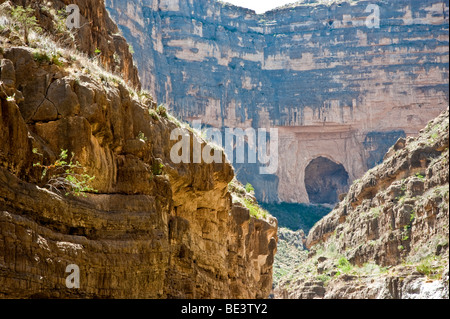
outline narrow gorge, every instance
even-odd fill
[[[0,0],[0,299],[420,299],[449,299],[449,2],[441,0],[302,0],[262,13],[215,0]]]
[[[213,0],[134,0],[130,1],[106,0],[107,9],[135,51],[135,57],[144,88],[148,89],[159,103],[165,103],[174,114],[185,121],[201,120],[204,125],[220,128],[278,128],[279,142],[279,164],[276,174],[262,175],[257,173],[257,164],[235,164],[240,181],[254,185],[257,199],[264,202],[313,203],[335,202],[341,192],[345,192],[350,184],[381,161],[387,150],[400,137],[413,136],[448,106],[449,48],[449,3],[441,0],[351,1],[302,1],[258,15],[253,11]],[[338,165],[346,171],[327,184],[307,185],[308,176],[326,174],[329,165]],[[367,27],[366,22],[371,16],[370,4],[379,6],[380,18],[379,27]],[[317,197],[316,190],[323,194]]]
[[[157,106],[149,95],[139,90],[140,84],[128,45],[108,15],[102,1],[86,0],[74,1],[80,9],[82,26],[79,32],[70,32],[60,24],[66,17],[61,14],[70,1],[17,1],[0,1],[0,99],[0,298],[267,298],[272,289],[272,267],[277,241],[277,221],[270,216],[251,216],[249,208],[234,199],[251,195],[231,193],[229,188],[234,176],[234,169],[226,159],[221,163],[175,164],[170,160],[170,149],[176,142],[170,139],[171,131],[178,128],[205,148],[207,143],[189,127],[181,127],[179,122]],[[79,287],[67,285],[68,269],[79,270]],[[30,28],[27,37],[14,19],[16,15],[26,16]],[[16,6],[23,4],[32,9],[30,14]]]

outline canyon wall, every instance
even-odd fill
[[[54,41],[57,34],[45,28],[57,21],[53,14],[63,3],[34,2],[36,15],[41,15],[42,28],[37,37],[30,31],[30,46],[22,41],[21,29],[17,27],[11,16],[12,3],[7,1],[0,5],[0,194],[0,298],[267,298],[272,288],[272,267],[277,241],[277,222],[273,217],[255,218],[244,205],[233,202],[228,186],[234,175],[233,166],[223,156],[223,163],[174,164],[169,154],[176,141],[170,139],[172,131],[177,128],[203,148],[207,147],[206,142],[165,113],[156,110],[156,103],[133,89],[133,77],[118,77],[102,68],[101,60],[87,56],[85,50],[76,50],[77,42],[64,46]],[[97,24],[106,17],[102,1],[77,1]],[[79,288],[67,286],[72,264],[79,268]],[[82,187],[85,174],[89,176],[90,189],[80,197],[73,191]],[[89,38],[101,37],[109,30],[93,28]],[[61,150],[67,150],[68,158],[63,157]],[[108,36],[97,43],[108,43]],[[125,40],[123,49],[129,50]],[[69,168],[69,160],[75,167]]]
[[[307,189],[315,186],[305,183],[305,175],[326,176],[327,167],[316,166],[316,172],[308,172],[307,168],[313,160],[323,157],[344,168],[348,178],[346,187],[368,169],[381,162],[384,153],[399,137],[414,136],[428,121],[436,116],[448,105],[449,21],[449,2],[440,0],[358,1],[342,1],[320,4],[315,1],[301,2],[258,15],[250,10],[211,0],[136,0],[130,1],[106,0],[107,9],[133,47],[143,86],[153,94],[159,103],[165,103],[173,113],[186,121],[201,119],[204,124],[222,128],[275,127],[279,129],[279,167],[275,175],[259,175],[253,165],[237,165],[239,179],[255,185],[257,198],[268,202],[280,200],[289,202],[332,201],[340,194],[331,185],[343,184],[336,179],[315,189],[331,195],[327,198],[312,200]],[[380,8],[380,27],[369,28],[366,22],[375,11],[367,10],[370,3]]]
[[[52,36],[54,41],[60,43],[66,47],[70,47],[92,58],[98,55],[98,58],[106,69],[119,75],[131,86],[139,89],[141,85],[137,69],[134,63],[127,41],[119,34],[119,30],[117,26],[111,19],[105,8],[104,3],[92,0],[56,0],[51,3],[52,8],[48,10],[40,10],[43,6],[44,1],[24,0],[12,0],[15,5],[27,6],[33,8],[39,25],[48,34]],[[70,14],[66,12],[66,6],[73,4],[78,6],[80,15],[79,28],[74,28],[74,32],[70,32],[60,25],[65,25],[65,20],[60,20]],[[6,2],[6,0],[0,0],[0,4]]]
[[[382,163],[367,172],[363,177],[352,184],[347,195],[338,203],[333,211],[318,222],[310,231],[306,241],[306,246],[309,250],[291,271],[278,284],[274,295],[284,298],[408,299],[449,299],[449,114],[448,109],[439,116],[428,123],[418,136],[399,139],[386,155]]]

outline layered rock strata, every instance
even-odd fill
[[[399,139],[386,155],[382,164],[370,170],[350,187],[349,192],[333,211],[314,226],[307,237],[306,246],[310,251],[308,257],[278,286],[277,296],[290,298],[449,298],[449,257],[449,114],[448,110],[429,123],[417,138]]]
[[[272,288],[272,263],[276,251],[277,231],[276,220],[267,215],[266,220],[251,217],[247,208],[233,202],[228,186],[234,175],[233,166],[223,157],[223,164],[174,164],[170,159],[170,151],[176,141],[169,138],[175,127],[205,148],[207,143],[162,111],[156,111],[156,103],[126,84],[136,83],[131,73],[122,79],[104,70],[99,64],[70,46],[58,48],[58,56],[46,50],[55,44],[44,30],[40,37],[31,41],[32,48],[21,43],[16,29],[6,24],[0,34],[0,298],[267,298]],[[43,166],[54,169],[60,159],[61,149],[74,154],[73,161],[94,178],[90,184],[96,191],[77,197],[61,189],[49,188],[48,176],[43,178]],[[110,24],[100,3],[92,1],[76,1],[94,23],[89,36],[104,53],[108,50]],[[66,285],[73,264],[79,268],[80,288]],[[1,21],[10,21],[4,10]],[[42,14],[58,7],[48,7]]]
[[[87,55],[88,57],[98,59],[105,68],[123,78],[130,86],[139,90],[141,86],[137,68],[134,64],[133,57],[129,45],[125,39],[121,34],[117,26],[111,19],[105,8],[104,0],[54,0],[50,2],[42,0],[0,0],[0,4],[11,2],[15,5],[19,5],[33,8],[39,25],[49,37],[56,42],[63,44],[66,48],[69,47]],[[67,10],[69,5],[76,5],[79,13],[79,25],[74,27],[69,33],[66,28],[66,17],[74,23],[73,16],[68,16],[76,11]]]
[[[281,200],[287,202],[328,202],[339,195],[336,188],[324,187],[319,191],[333,193],[325,200],[312,198],[305,185],[306,167],[317,158],[323,157],[343,166],[349,177],[346,187],[370,168],[380,163],[385,152],[399,137],[414,136],[430,120],[440,114],[448,105],[449,35],[449,3],[441,0],[357,1],[303,1],[259,15],[252,11],[212,0],[138,0],[128,1],[106,0],[107,8],[129,42],[133,44],[144,87],[150,90],[160,103],[166,103],[173,112],[185,120],[201,119],[204,124],[222,128],[277,127],[279,131],[279,166],[276,174],[264,176],[257,174],[257,169],[244,165],[239,172],[240,179],[255,186],[257,199],[269,202]],[[379,27],[373,25],[373,5],[377,5],[380,13]]]

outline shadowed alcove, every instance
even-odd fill
[[[311,203],[322,204],[333,204],[337,203],[339,194],[347,192],[348,186],[348,182],[349,176],[342,164],[338,164],[325,157],[319,157],[312,160],[305,169],[305,186]]]

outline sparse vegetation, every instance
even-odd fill
[[[339,273],[342,273],[346,274],[352,271],[353,270],[353,266],[352,265],[345,257],[341,257],[338,261],[338,263],[337,268],[339,269]]]
[[[243,201],[244,205],[248,208],[250,212],[250,216],[251,216],[258,219],[265,219],[267,218],[269,214],[268,211],[267,211],[259,206],[255,203],[250,200],[245,198]]]
[[[66,196],[70,195],[77,196],[81,195],[86,196],[86,193],[98,192],[90,185],[95,178],[95,176],[91,176],[86,173],[87,169],[81,165],[78,161],[74,161],[75,154],[72,151],[71,156],[68,162],[68,150],[62,149],[57,160],[52,164],[48,165],[44,165],[39,162],[34,164],[33,166],[42,169],[41,180],[48,179],[46,185],[52,190],[59,192],[60,190],[64,190]],[[37,149],[33,149],[34,154],[40,155],[37,151]]]
[[[25,44],[29,45],[29,34],[31,30],[38,32],[42,31],[38,24],[36,17],[34,15],[34,9],[30,7],[17,6],[12,8],[11,15],[13,19],[20,27],[22,31]]]
[[[416,177],[422,180],[425,178],[424,176],[419,173],[416,173]]]
[[[371,217],[374,218],[379,218],[380,215],[382,211],[383,207],[379,206],[380,207],[375,207],[371,208],[370,213]]]
[[[48,54],[47,52],[39,51],[34,51],[33,56],[34,60],[40,64],[46,63],[55,65],[60,66],[60,67],[64,65],[62,61],[60,60],[61,54],[59,53],[52,53]]]
[[[331,276],[324,274],[322,274],[315,277],[315,278],[321,281],[326,285],[332,278]]]
[[[138,139],[144,142],[147,142],[148,140],[148,139],[143,132],[139,132],[137,138]]]
[[[15,92],[12,96],[8,96],[7,95],[6,100],[10,102],[14,102],[15,100]]]
[[[438,258],[435,256],[429,256],[421,261],[416,267],[416,270],[420,273],[426,276],[431,279],[440,279],[442,276],[442,271],[441,273],[442,266],[440,266],[438,262]]]
[[[246,192],[250,193],[254,193],[254,187],[249,183],[247,183],[245,187]]]
[[[33,54],[33,57],[36,62],[41,63],[50,63],[51,59],[47,53],[39,51],[35,51]]]
[[[159,116],[166,118],[168,118],[168,115],[167,110],[165,106],[166,105],[161,104],[157,107],[156,111]]]
[[[157,162],[156,162],[152,164],[152,174],[156,176],[157,175],[162,175],[163,173],[164,168],[165,168],[164,164]]]
[[[247,191],[245,187],[235,178],[229,183],[228,189],[231,193],[233,198],[233,202],[239,202],[249,210],[250,216],[259,219],[267,219],[270,215],[268,211],[260,206],[258,204],[254,199],[253,195]]]
[[[150,109],[148,110],[151,117],[155,120],[159,120],[159,116],[158,115],[154,109]]]

